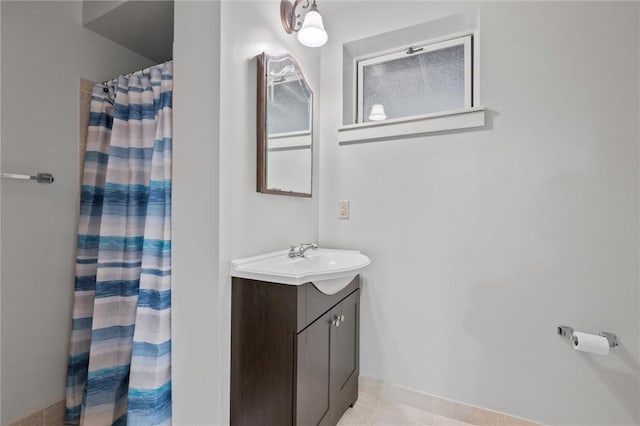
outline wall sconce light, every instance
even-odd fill
[[[308,47],[319,47],[325,44],[329,38],[324,28],[322,17],[317,8],[316,1],[314,0],[310,7],[310,0],[295,0],[292,4],[290,0],[281,0],[280,7],[281,20],[283,27],[288,34],[294,32],[298,33],[297,37],[299,42]],[[297,12],[299,7],[303,9],[311,8],[305,15],[301,23],[301,14]],[[305,1],[304,5],[300,4]]]

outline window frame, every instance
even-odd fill
[[[444,40],[434,41],[426,41],[407,47],[390,51],[379,52],[374,55],[370,55],[366,57],[356,58],[355,77],[357,85],[356,94],[355,110],[356,123],[365,123],[364,119],[363,102],[363,67],[386,62],[405,57],[409,55],[422,54],[455,46],[463,45],[464,49],[464,108],[471,108],[474,106],[473,91],[473,72],[474,68],[473,41],[474,33],[466,33],[453,36]],[[421,114],[412,116],[396,117],[399,119],[406,119],[418,116]],[[446,111],[437,111],[434,113],[440,113]],[[408,52],[413,49],[413,53]]]

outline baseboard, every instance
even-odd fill
[[[359,382],[359,391],[367,393],[391,402],[404,404],[422,410],[432,412],[439,415],[475,425],[500,426],[538,426],[542,424],[530,420],[452,400],[395,385],[391,385],[376,379],[360,375]]]
[[[538,426],[542,424],[530,420],[452,400],[445,398],[386,383],[376,379],[364,376],[359,376],[359,391],[367,393],[391,402],[404,404],[425,411],[429,411],[442,416],[479,426]],[[65,401],[63,400],[12,423],[11,426],[64,426],[64,419]]]
[[[15,422],[11,423],[11,426],[64,426],[65,401],[62,400],[43,409],[33,413]]]

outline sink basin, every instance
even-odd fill
[[[340,250],[319,248],[319,249],[307,251],[304,258],[288,258],[288,250],[284,250],[247,258],[232,261],[231,276],[291,285],[300,285],[311,281],[322,293],[331,294],[336,293],[346,286],[355,276],[370,263],[370,258],[355,250]]]

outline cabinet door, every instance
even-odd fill
[[[296,361],[296,390],[295,425],[302,426],[329,425],[331,421],[330,404],[330,368],[331,328],[330,313],[326,313],[302,331],[296,335],[297,356]]]
[[[335,307],[330,313],[332,322],[331,329],[331,401],[332,423],[336,424],[347,408],[357,400],[358,390],[359,362],[359,290],[357,290]],[[339,318],[339,324],[334,322]]]

